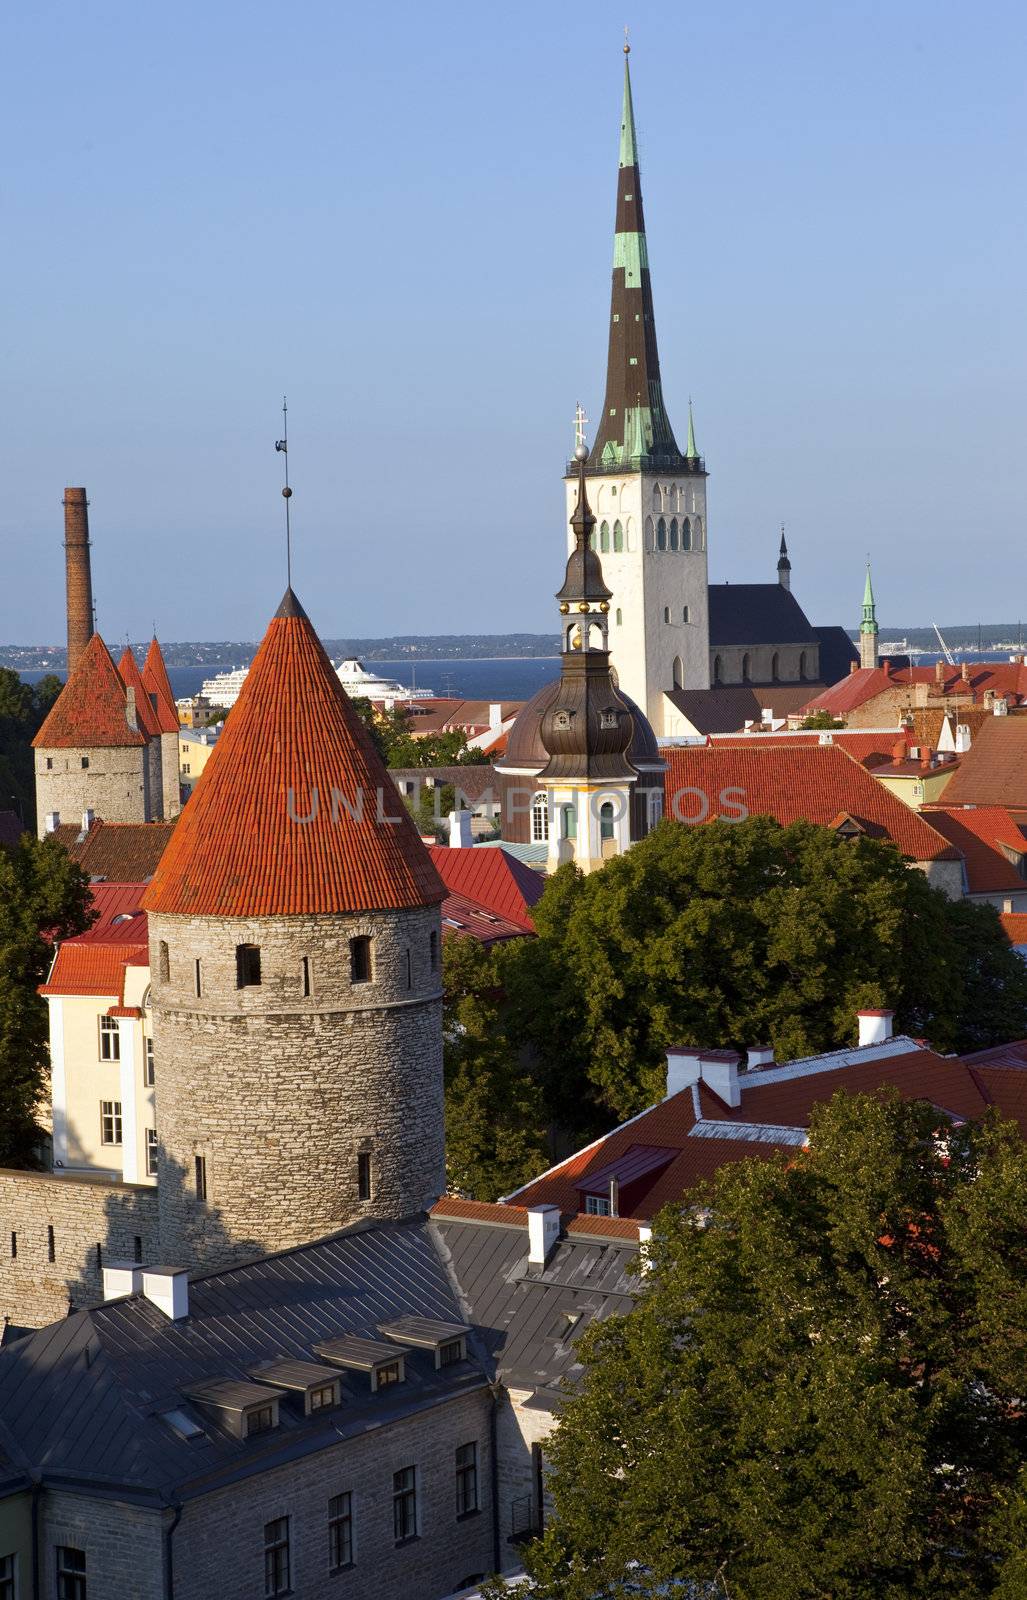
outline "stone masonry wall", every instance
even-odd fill
[[[502,1572],[511,1572],[520,1566],[518,1547],[511,1539],[528,1531],[528,1526],[539,1532],[552,1508],[543,1483],[543,1505],[538,1506],[539,1475],[533,1455],[533,1447],[537,1446],[544,1452],[545,1442],[556,1426],[556,1419],[553,1413],[524,1404],[533,1397],[531,1390],[508,1390],[502,1394],[497,1421],[497,1485]]]
[[[150,914],[150,940],[162,1252],[188,1266],[245,1258],[308,1241],[359,1219],[408,1216],[429,1206],[444,1187],[440,932],[437,908],[354,915],[243,920]],[[350,983],[350,940],[361,934],[372,939],[373,981]],[[238,989],[236,948],[249,943],[260,949],[261,983]],[[358,1196],[358,1154],[371,1157],[372,1196],[365,1201]],[[207,1201],[197,1200],[196,1156],[206,1162]],[[311,993],[303,995],[305,958]],[[198,961],[202,993],[195,993]]]
[[[181,810],[179,736],[177,730],[160,734],[160,742],[163,787],[162,806],[162,813],[164,820],[170,820],[178,816]]]
[[[44,835],[46,814],[59,811],[62,823],[80,823],[83,811],[91,808],[97,817],[111,822],[141,822],[151,820],[146,747],[84,748],[78,749],[38,749],[34,752],[38,833]],[[88,769],[81,766],[82,758],[88,759]],[[52,768],[47,768],[47,759],[53,762]]]
[[[158,1259],[157,1196],[152,1187],[0,1169],[0,1313],[16,1325],[43,1326],[66,1315],[70,1304],[75,1309],[102,1301],[102,1262],[134,1259],[139,1249],[145,1261]]]
[[[711,685],[737,685],[747,682],[767,691],[763,703],[773,710],[773,688],[775,682],[796,683],[804,679],[813,683],[819,678],[819,643],[812,641],[801,645],[797,644],[734,646],[710,646]],[[747,679],[743,677],[743,659],[749,657],[749,673]],[[714,678],[714,662],[720,660],[720,678]],[[777,659],[777,675],[775,680],[773,669],[775,655]],[[801,671],[805,657],[805,672]]]
[[[95,1498],[48,1488],[43,1496],[40,1535],[41,1595],[57,1596],[57,1550],[61,1545],[85,1552],[86,1559],[86,1593],[109,1600],[160,1600],[165,1596],[163,1528],[171,1513],[131,1505],[109,1498]]]
[[[462,1586],[462,1581],[493,1570],[489,1391],[482,1389],[335,1445],[283,1467],[247,1478],[230,1488],[187,1503],[174,1538],[175,1600],[249,1600],[263,1593],[264,1525],[280,1517],[289,1517],[291,1594],[298,1600],[318,1600],[337,1592],[348,1600],[437,1600]],[[355,1560],[352,1567],[335,1576],[329,1576],[328,1500],[345,1491],[353,1494]],[[393,1473],[411,1465],[417,1468],[418,1536],[396,1547],[393,1529]],[[455,1451],[469,1441],[478,1444],[479,1511],[459,1518],[456,1513]],[[231,1539],[231,1561],[225,1561],[226,1542]]]

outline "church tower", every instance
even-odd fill
[[[444,1188],[440,904],[445,892],[416,829],[291,587],[271,621],[230,717],[143,898],[149,917],[151,996],[157,1077],[158,1190],[161,1249],[168,1261],[210,1265],[297,1245],[361,1219],[403,1217],[426,1209]]]
[[[594,538],[611,591],[611,646],[620,686],[640,705],[657,733],[665,732],[664,693],[674,687],[709,687],[706,472],[696,444],[690,404],[686,452],[681,452],[666,410],[661,382],[626,44],[606,396],[587,470],[597,522]],[[567,512],[570,518],[577,494],[576,471],[572,462],[566,478]]]
[[[879,634],[874,597],[872,588],[870,563],[868,558],[866,569],[866,575],[859,640],[860,666],[864,668],[876,668],[879,664],[879,655],[878,644]]]

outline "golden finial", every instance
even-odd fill
[[[628,27],[624,26],[624,42],[623,51],[626,56],[630,54],[629,31]]]

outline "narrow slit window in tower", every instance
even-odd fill
[[[372,1181],[371,1158],[370,1152],[359,1152],[357,1159],[358,1198],[363,1201],[370,1200],[372,1196]]]
[[[237,988],[256,986],[261,985],[261,960],[259,946],[243,944],[236,946]]]
[[[197,1155],[194,1161],[194,1172],[195,1190],[197,1201],[206,1202],[208,1192],[206,1162],[205,1156]]]
[[[372,973],[371,940],[366,934],[350,939],[350,974],[352,983],[367,983],[371,981]]]

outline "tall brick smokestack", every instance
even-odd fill
[[[70,676],[94,632],[86,488],[68,487],[64,496],[67,612],[67,665]]]

